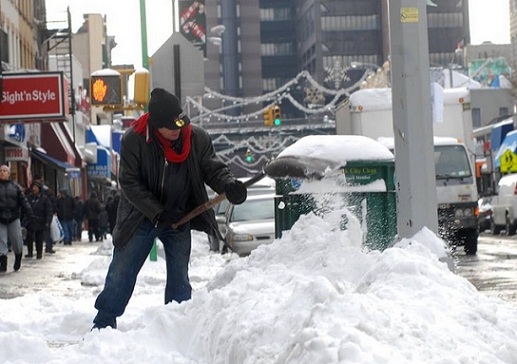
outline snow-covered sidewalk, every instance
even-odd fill
[[[261,246],[246,258],[209,252],[206,235],[194,232],[190,272],[194,289],[192,301],[163,305],[165,266],[160,248],[157,262],[148,261],[142,269],[132,298],[125,313],[118,321],[118,330],[89,331],[95,314],[94,301],[103,284],[111,253],[111,243],[95,244],[83,243],[66,250],[58,246],[59,252],[42,263],[53,266],[53,285],[10,299],[0,299],[0,363],[90,364],[95,363],[255,364],[364,363],[460,363],[517,364],[517,310],[501,300],[487,297],[465,279],[453,273],[438,258],[444,251],[443,242],[427,229],[383,252],[362,250],[359,230],[340,231],[332,226],[336,216],[323,219],[310,215],[302,217],[284,237],[267,246]],[[25,270],[0,277],[3,281],[30,271],[28,264]]]

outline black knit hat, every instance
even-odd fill
[[[155,128],[179,129],[189,124],[190,120],[183,111],[180,104],[180,100],[176,96],[161,88],[155,88],[151,93],[148,109],[149,111],[149,125]]]
[[[42,184],[40,182],[36,181],[34,181],[33,183],[32,181],[31,188],[34,186],[38,187],[39,190],[42,191]]]

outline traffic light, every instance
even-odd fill
[[[268,107],[263,113],[264,119],[264,125],[267,126],[272,126],[274,125],[273,112],[272,107]]]
[[[141,105],[147,105],[149,101],[150,87],[150,72],[146,69],[141,69],[134,72],[134,103]]]
[[[252,163],[253,161],[253,154],[251,150],[249,149],[248,148],[245,154],[245,159],[247,163]]]
[[[112,70],[103,70],[92,73],[90,77],[90,101],[92,106],[101,106],[112,105],[117,106],[123,104],[122,79],[121,75],[119,72]]]
[[[273,122],[275,126],[280,126],[281,124],[281,110],[280,106],[276,105],[272,107],[273,118]]]

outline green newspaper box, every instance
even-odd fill
[[[282,154],[265,168],[266,174],[276,179],[275,218],[275,233],[277,238],[281,237],[283,231],[289,230],[301,215],[311,212],[320,213],[320,209],[317,205],[318,181],[324,182],[330,178],[344,178],[345,188],[332,193],[342,199],[349,210],[361,222],[364,244],[371,249],[383,250],[393,243],[397,233],[396,206],[396,192],[394,180],[394,159],[392,153],[386,148],[370,138],[358,136],[318,136],[318,145],[323,142],[327,147],[335,142],[337,137],[343,137],[342,143],[350,142],[354,151],[349,153],[349,157],[340,157],[329,160],[327,156],[320,158],[298,154],[292,155],[288,153]],[[356,145],[359,141],[367,144],[364,148],[371,147],[371,142],[382,146],[380,156],[375,153],[358,154]],[[303,184],[308,182],[317,187],[315,191],[300,193],[299,191]],[[348,220],[344,216],[340,228],[347,229]],[[346,152],[346,145],[340,144],[338,150]],[[330,141],[323,137],[334,137]]]

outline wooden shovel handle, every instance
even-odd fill
[[[226,195],[227,194],[223,193],[202,204],[197,207],[177,222],[172,224],[172,228],[175,229],[191,220],[195,217],[208,210],[216,205],[226,199]],[[244,185],[246,189],[266,176],[262,171],[261,173],[257,175],[245,182],[244,181]]]

